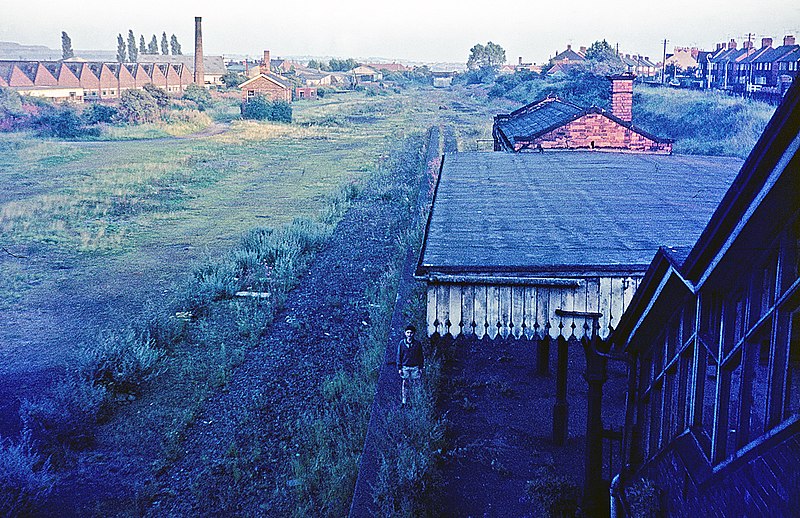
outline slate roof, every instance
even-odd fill
[[[742,164],[737,158],[676,155],[658,155],[569,151],[549,151],[533,154],[487,153],[474,152],[445,154],[416,275],[441,274],[567,275],[603,271],[645,271],[659,246],[684,247],[693,245]]]
[[[138,57],[138,63],[158,63],[181,64],[189,69],[193,74],[194,70],[194,55],[177,55],[143,54]],[[213,75],[224,75],[227,71],[224,63],[223,56],[207,56],[203,55],[203,64],[204,74]]]
[[[502,114],[495,117],[495,125],[507,141],[512,144],[518,140],[529,141],[590,113],[596,113],[601,114],[630,129],[656,142],[672,142],[672,140],[660,138],[650,134],[628,122],[622,120],[603,109],[596,107],[584,108],[556,97],[549,97],[528,104],[506,115]]]

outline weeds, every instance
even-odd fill
[[[35,451],[29,431],[24,432],[19,441],[15,443],[0,437],[0,516],[22,516],[35,515],[39,507],[51,491],[55,481],[55,477],[52,472],[49,460],[44,458]]]
[[[580,496],[580,491],[578,485],[568,477],[554,474],[551,468],[542,468],[536,472],[536,478],[527,482],[525,491],[539,504],[546,515],[553,518],[574,516],[578,510],[578,504]]]
[[[133,329],[127,329],[121,332],[103,332],[94,347],[84,349],[79,362],[81,375],[91,384],[103,387],[112,395],[135,395],[139,393],[141,386],[159,374],[158,364],[164,356],[164,351],[156,347],[156,340],[152,338],[148,332],[137,331]]]

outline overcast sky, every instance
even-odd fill
[[[149,41],[151,34],[176,34],[186,54],[193,53],[194,16],[202,16],[205,55],[258,54],[269,48],[275,57],[304,55],[348,57],[378,57],[431,62],[465,62],[472,44],[493,41],[506,49],[509,63],[521,56],[527,61],[541,63],[568,44],[578,47],[604,38],[625,53],[639,53],[655,58],[661,57],[663,40],[668,39],[668,53],[675,46],[694,46],[713,50],[714,43],[734,39],[741,41],[751,33],[759,46],[761,37],[773,37],[779,45],[786,34],[800,35],[800,0],[679,0],[656,2],[641,0],[608,1],[594,0],[503,2],[484,0],[408,0],[391,2],[356,0],[255,1],[115,0],[82,0],[69,4],[52,0],[0,0],[0,41],[45,45],[60,50],[60,31],[67,31],[75,49],[116,50],[116,35],[132,29]]]

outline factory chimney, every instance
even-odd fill
[[[195,17],[195,42],[194,65],[194,82],[200,86],[205,86],[204,77],[203,54],[202,36],[201,23],[202,17]]]

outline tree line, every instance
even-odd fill
[[[138,47],[135,35],[132,30],[128,30],[127,41],[118,33],[117,44],[117,61],[121,63],[124,62],[138,62],[138,55],[171,55],[182,55],[181,45],[174,33],[168,41],[166,32],[162,32],[160,44],[156,35],[154,33],[147,44],[144,35],[139,36]],[[71,39],[67,33],[63,30],[61,34],[62,46],[62,59],[66,60],[74,57]]]
[[[166,32],[162,32],[160,45],[157,37],[154,33],[147,44],[144,35],[139,35],[138,47],[136,37],[133,30],[128,30],[127,41],[120,32],[117,38],[117,62],[137,62],[139,55],[178,55],[182,55],[181,45],[174,33],[168,41]]]

